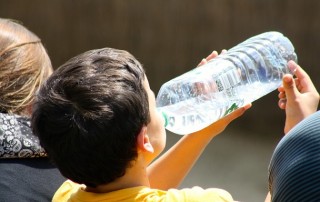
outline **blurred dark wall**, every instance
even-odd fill
[[[280,31],[290,38],[296,48],[300,64],[307,70],[319,89],[320,82],[317,78],[320,72],[319,66],[317,62],[320,45],[319,35],[320,31],[320,1],[316,0],[280,0],[271,0],[267,1],[259,0],[200,0],[196,1],[186,0],[165,1],[161,0],[105,0],[58,0],[52,1],[36,0],[30,1],[20,0],[0,1],[0,17],[17,19],[41,37],[49,52],[55,68],[71,57],[90,49],[105,47],[111,47],[128,50],[144,64],[153,90],[157,92],[162,83],[182,73],[195,67],[199,61],[213,50],[227,49],[251,36],[270,30]],[[283,117],[282,111],[277,108],[277,91],[255,102],[253,107],[246,115],[236,122],[232,123],[231,127],[239,128],[257,133],[269,131],[270,135],[282,133]]]

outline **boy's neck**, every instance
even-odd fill
[[[127,169],[125,175],[110,183],[102,185],[98,185],[100,186],[94,188],[90,187],[85,187],[85,191],[89,192],[100,193],[105,193],[123,189],[128,188],[130,188],[140,186],[150,186],[147,174],[147,166],[145,163],[145,161],[141,155],[138,155],[138,156],[137,160],[133,162],[131,166]]]

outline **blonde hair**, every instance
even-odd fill
[[[29,110],[34,100],[34,96],[42,83],[49,77],[52,72],[52,67],[50,59],[40,39],[32,32],[20,24],[10,19],[0,19],[0,112],[5,113],[9,113],[21,115],[30,116],[31,109]]]

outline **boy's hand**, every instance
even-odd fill
[[[205,64],[212,59],[218,56],[219,55],[217,51],[213,51],[212,53],[205,58],[204,57],[198,65],[199,66],[201,66]],[[227,52],[224,48],[221,52],[221,54],[225,54],[223,53]]]
[[[288,64],[289,69],[293,72],[296,78],[289,74],[284,75],[283,80],[283,84],[278,88],[279,94],[279,100],[278,104],[280,108],[285,110],[286,114],[285,128],[284,129],[285,134],[290,130],[297,124],[302,120],[313,113],[317,111],[318,106],[319,102],[319,94],[316,89],[312,81],[307,73],[298,65],[293,61],[289,61]]]
[[[195,133],[199,133],[212,135],[212,137],[213,137],[219,134],[224,131],[225,128],[234,120],[244,114],[244,112],[252,106],[252,104],[250,103],[242,107],[241,107],[238,109],[229,114],[224,117],[213,123],[207,127]]]

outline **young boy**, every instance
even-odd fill
[[[179,190],[175,189],[181,182],[212,138],[223,131],[230,122],[244,113],[252,104],[240,108],[222,119],[202,130],[182,137],[180,141],[163,155],[155,160],[165,146],[166,136],[163,119],[157,111],[154,94],[151,90],[145,73],[141,65],[132,55],[125,51],[108,48],[104,48],[83,53],[71,59],[55,71],[38,93],[36,102],[33,110],[32,124],[34,133],[38,135],[41,143],[61,172],[69,180],[64,183],[55,194],[53,201],[153,201],[191,201],[195,202],[216,201],[233,201],[231,195],[224,190],[212,188],[205,190],[199,187]],[[204,64],[208,60],[214,57],[218,54],[214,52],[199,64]]]

